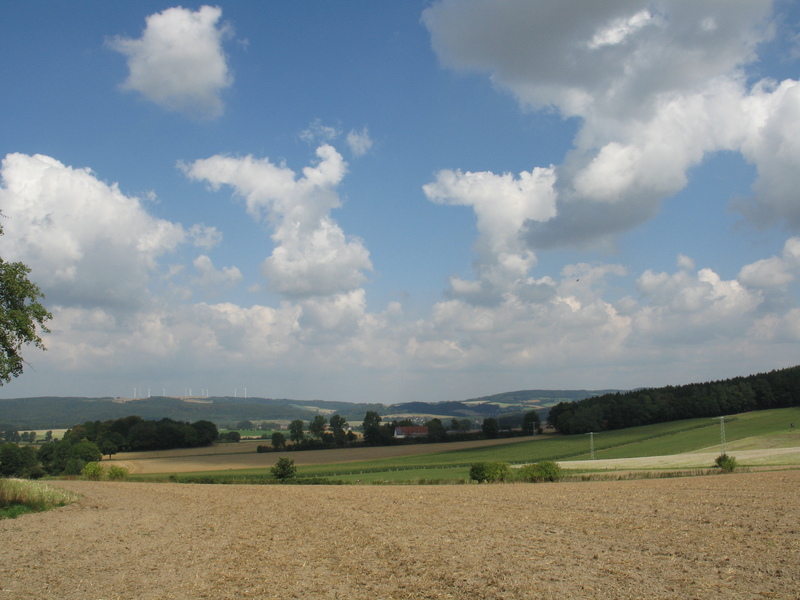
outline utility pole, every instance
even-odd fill
[[[588,434],[590,437],[590,454],[591,460],[595,460],[594,442],[593,437],[594,439],[594,432],[589,432]]]
[[[724,416],[719,417],[720,427],[721,450],[721,454],[724,455],[726,454],[726,439],[724,421]]]

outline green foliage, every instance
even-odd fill
[[[446,430],[441,420],[437,418],[434,418],[424,424],[428,429],[428,440],[434,442],[440,442],[447,441],[448,437]]]
[[[624,393],[607,394],[577,401],[559,403],[550,410],[548,421],[558,432],[569,434],[576,434],[612,430],[692,418],[709,418],[752,411],[795,406],[800,405],[800,365],[767,373],[733,378],[729,380],[636,390]]]
[[[68,476],[77,476],[82,474],[83,469],[86,465],[86,461],[76,458],[69,458],[65,463],[63,470],[61,474]]]
[[[88,479],[96,481],[101,479],[104,473],[103,466],[98,462],[89,462],[82,468],[82,475]]]
[[[540,417],[536,411],[531,411],[524,414],[523,418],[522,429],[524,433],[528,435],[532,435],[536,433],[540,428]]]
[[[279,459],[275,466],[271,468],[271,472],[274,478],[280,480],[286,480],[294,477],[297,469],[293,460],[284,457]]]
[[[362,428],[365,442],[370,445],[376,445],[380,443],[382,438],[384,437],[381,432],[382,427],[381,426],[382,417],[375,411],[366,411],[362,424]]]
[[[236,443],[240,442],[241,438],[241,434],[237,431],[229,431],[219,436],[219,439],[221,442]]]
[[[295,443],[301,442],[304,440],[305,436],[303,429],[304,427],[304,422],[300,419],[296,419],[289,424],[290,440]]]
[[[45,350],[44,344],[37,331],[50,332],[45,323],[53,317],[40,302],[44,297],[39,288],[28,279],[30,268],[20,262],[9,263],[0,258],[0,385],[22,374],[25,361],[19,353],[24,345],[31,345]],[[4,232],[0,225],[0,236]]]
[[[321,439],[324,431],[327,424],[327,419],[322,415],[316,415],[311,421],[308,428],[309,432],[317,439]]]
[[[205,446],[210,444],[218,438],[218,430],[215,424],[209,421],[200,420],[193,423],[181,422],[166,418],[157,421],[145,420],[138,416],[132,415],[120,419],[105,421],[87,421],[68,430],[62,440],[73,444],[80,441],[89,441],[97,445],[103,455],[111,455],[119,451],[162,450],[176,448]],[[88,462],[98,459],[80,457]]]
[[[470,468],[470,479],[480,483],[487,482],[501,482],[510,478],[511,472],[509,464],[504,462],[484,462],[473,464]]]
[[[518,479],[525,481],[534,483],[547,482],[555,482],[563,480],[563,469],[554,461],[545,460],[537,463],[526,465],[520,468],[518,472]]]
[[[715,460],[715,465],[721,469],[723,473],[730,473],[734,472],[738,465],[738,463],[735,457],[724,454],[720,454]]]
[[[286,439],[284,434],[277,431],[272,433],[271,440],[272,445],[276,450],[280,450],[286,447]]]
[[[0,444],[0,476],[5,477],[15,477],[26,478],[30,477],[37,466],[36,452],[30,446],[20,447],[15,444],[9,443]]]
[[[492,439],[498,437],[500,429],[498,419],[491,417],[485,418],[482,424],[482,431],[484,435],[488,438]]]
[[[108,478],[113,481],[123,480],[127,479],[129,475],[129,471],[127,468],[117,465],[113,465],[109,467],[108,474]]]
[[[86,440],[82,440],[72,445],[68,453],[69,458],[78,459],[82,460],[87,463],[101,460],[102,454],[96,443]]]

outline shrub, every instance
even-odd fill
[[[563,470],[558,464],[552,461],[546,460],[533,464],[525,465],[519,469],[518,478],[523,481],[536,483],[545,482],[555,482],[563,479]]]
[[[509,478],[511,473],[509,464],[502,462],[483,462],[473,464],[470,469],[470,478],[480,483],[485,482],[493,482],[504,481]]]
[[[275,466],[271,468],[272,475],[277,479],[282,480],[289,479],[295,476],[296,470],[294,460],[284,457],[279,459]]]
[[[738,465],[738,464],[735,458],[726,454],[722,454],[716,458],[715,462],[716,466],[720,468],[723,473],[729,473],[734,472]]]
[[[116,465],[109,466],[108,476],[110,480],[123,480],[128,478],[129,472],[127,468]]]
[[[103,466],[98,462],[88,462],[82,469],[82,474],[89,479],[97,481],[103,477],[104,471]]]

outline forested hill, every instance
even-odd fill
[[[329,415],[338,414],[354,424],[362,422],[366,411],[373,411],[382,416],[404,414],[481,419],[539,409],[544,417],[546,408],[561,400],[576,400],[599,394],[605,391],[565,390],[523,390],[457,402],[413,402],[391,405],[309,400],[227,397],[193,398],[156,397],[133,400],[111,398],[45,397],[0,399],[0,431],[17,430],[67,428],[89,421],[105,421],[136,415],[149,420],[167,418],[183,422],[210,420],[222,428],[243,421],[289,421],[297,419],[308,421],[318,414]]]
[[[683,419],[713,417],[773,408],[780,408],[800,405],[800,366],[765,373],[712,382],[642,389],[621,393],[606,394],[578,401],[562,402],[550,409],[548,421],[558,432],[570,434],[584,433],[625,428]]]

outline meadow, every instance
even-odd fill
[[[583,435],[570,436],[547,434],[532,437],[435,444],[256,454],[257,441],[217,445],[210,449],[118,455],[112,460],[128,468],[136,479],[164,479],[171,475],[222,481],[264,476],[280,457],[288,457],[296,462],[299,478],[331,478],[345,483],[445,481],[452,482],[467,481],[470,465],[477,462],[500,461],[518,465],[547,460],[557,461],[572,471],[587,472],[627,468],[621,460],[645,457],[675,457],[636,464],[629,468],[661,470],[712,467],[714,458],[722,451],[719,419],[693,419],[599,433],[593,436]],[[792,423],[800,423],[800,407],[752,412],[726,417],[724,425],[726,452],[736,454],[741,467],[771,465],[799,466],[799,453],[770,453],[770,462],[764,459],[762,450],[800,447],[800,430],[791,428]],[[594,460],[590,451],[590,443],[594,444]]]

